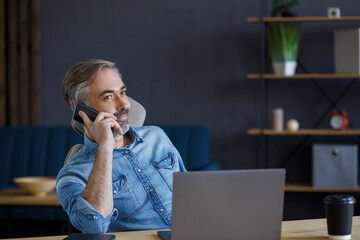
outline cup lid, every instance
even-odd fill
[[[338,204],[354,204],[356,203],[356,199],[353,196],[349,195],[329,195],[325,197],[324,200],[325,203]]]

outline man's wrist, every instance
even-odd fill
[[[107,152],[111,153],[110,152],[112,153],[114,148],[113,144],[109,143],[102,143],[98,144],[98,151],[105,152],[105,153]]]

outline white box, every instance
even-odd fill
[[[335,30],[334,38],[335,58],[335,72],[340,74],[343,73],[359,74],[360,72],[360,41],[359,43],[360,37],[360,30],[358,27],[357,29]]]

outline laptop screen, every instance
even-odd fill
[[[258,240],[263,239],[280,239],[281,233],[281,224],[282,220],[285,177],[285,169],[260,169],[256,170],[237,170],[202,172],[193,172],[177,173],[174,175],[172,224],[171,240],[191,239],[254,239]]]

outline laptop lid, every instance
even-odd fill
[[[202,172],[189,172],[175,173],[174,177],[173,196],[172,224],[171,239],[174,240],[192,239],[201,240],[235,239],[258,240],[264,239],[269,240],[274,239],[279,240],[281,236],[281,227],[283,212],[283,207],[285,176],[285,169],[263,169],[261,170],[237,170]]]

